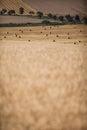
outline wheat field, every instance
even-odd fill
[[[57,43],[71,43],[75,44],[73,43],[80,44],[86,44],[87,42],[87,26],[83,25],[75,25],[69,26],[71,25],[67,25],[63,26],[41,26],[37,27],[39,26],[31,27],[15,27],[11,28],[11,27],[0,28],[0,41],[7,41],[11,40],[18,41],[32,41],[30,42],[36,41],[40,41],[44,42],[45,41],[49,42],[53,42],[53,41]]]
[[[0,130],[87,130],[87,26],[81,25],[66,25],[64,26],[56,26],[26,27],[4,28],[0,28]]]

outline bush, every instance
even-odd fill
[[[73,22],[73,17],[69,15],[66,15],[65,18],[66,18],[68,22]]]
[[[8,15],[15,15],[15,10],[9,10]]]
[[[64,17],[63,16],[59,16],[59,20],[63,22],[64,21]]]
[[[43,16],[43,12],[37,12],[37,16],[41,19]]]
[[[1,15],[3,15],[8,11],[6,9],[2,9],[0,12]]]
[[[55,20],[57,20],[57,16],[50,13],[46,16],[49,16],[47,17]]]
[[[50,12],[47,16],[49,17],[47,18],[53,18],[53,16]]]
[[[29,13],[30,15],[34,15],[35,14],[34,11],[30,11]]]
[[[57,16],[55,15],[54,15],[51,17],[55,20],[57,20]]]
[[[83,19],[83,23],[86,24],[87,24],[87,17],[84,17]]]
[[[24,13],[24,8],[22,7],[19,8],[19,13],[22,14]]]
[[[81,21],[79,15],[76,15],[75,17],[75,21],[78,23],[82,22]]]
[[[51,22],[47,20],[45,20],[41,22],[42,24],[49,25]]]

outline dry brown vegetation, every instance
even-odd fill
[[[87,68],[87,26],[81,25],[67,25],[63,26],[54,26],[28,27],[0,28],[0,130],[86,130],[87,128]]]

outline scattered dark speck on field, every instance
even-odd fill
[[[53,42],[56,42],[54,39]]]
[[[73,43],[76,44],[76,42]]]
[[[18,37],[21,38],[21,36]]]
[[[67,38],[70,39],[70,37]]]

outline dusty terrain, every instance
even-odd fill
[[[45,13],[50,13],[48,12],[54,13],[60,15],[64,15],[68,14],[75,15],[77,14],[82,15],[86,15],[87,17],[87,5],[86,7],[87,3],[87,0],[49,0],[51,1],[47,0],[23,0],[23,1],[32,6],[37,10],[43,11]]]
[[[0,130],[87,130],[87,26],[79,25],[65,25],[67,26],[32,27],[0,28]]]

